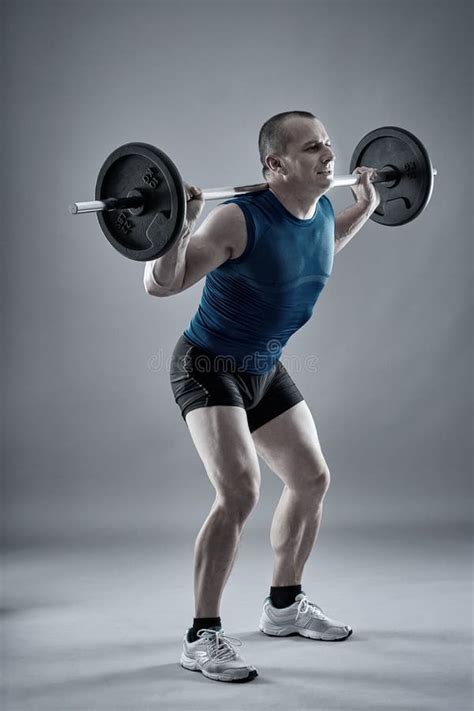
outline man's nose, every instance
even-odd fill
[[[327,148],[327,152],[325,156],[324,161],[327,163],[333,161],[335,158],[335,154],[332,149],[328,146]]]

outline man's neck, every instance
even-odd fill
[[[321,195],[307,194],[297,193],[280,185],[269,184],[269,188],[288,211],[298,219],[311,219],[314,215],[316,211],[318,202]]]

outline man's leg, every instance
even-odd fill
[[[304,567],[314,545],[321,521],[323,502],[329,483],[329,471],[323,456],[313,419],[306,403],[303,400],[253,431],[253,437],[258,452],[271,468],[283,481],[284,489],[274,514],[271,530],[271,542],[274,553],[273,580],[270,597],[265,600],[259,628],[268,635],[283,636],[296,633],[314,639],[329,641],[347,639],[352,633],[352,629],[347,625],[326,616],[318,605],[309,601],[301,588]]]
[[[258,500],[260,484],[260,471],[257,454],[248,426],[245,410],[241,407],[227,406],[213,406],[192,410],[185,418],[193,441],[216,493],[215,501],[197,537],[195,547],[194,579],[195,597],[195,618],[218,617],[223,589],[232,569],[244,524]]]
[[[305,564],[314,546],[321,521],[324,498],[328,488],[330,479],[329,470],[321,449],[315,424],[306,402],[302,401],[257,429],[252,435],[258,453],[271,469],[284,482],[284,488],[273,517],[271,528],[271,543],[274,554],[273,586],[292,586],[301,584]]]
[[[215,492],[215,501],[197,537],[195,548],[195,618],[192,626],[184,636],[180,663],[186,669],[199,672],[213,680],[227,682],[248,682],[258,676],[257,670],[246,662],[233,645],[241,646],[239,641],[225,635],[219,615],[222,593],[235,559],[242,528],[259,497],[260,475],[258,457],[251,437],[242,394],[235,376],[206,351],[198,348],[182,336],[178,341],[174,350],[170,371],[170,380],[174,396],[188,427],[192,438]],[[252,392],[244,389],[244,397],[248,398]]]

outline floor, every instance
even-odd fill
[[[259,677],[250,683],[234,685],[209,681],[200,674],[184,671],[178,664],[182,636],[192,617],[192,566],[193,532],[176,540],[165,534],[98,539],[92,535],[68,543],[17,547],[7,551],[4,558],[4,666],[6,679],[2,708],[6,711],[151,711],[157,709],[253,709],[341,710],[467,711],[472,705],[471,646],[472,614],[472,564],[469,531],[461,526],[425,529],[325,529],[321,534],[319,543],[307,567],[302,585],[307,595],[330,614],[354,626],[354,636],[341,643],[317,642],[298,637],[279,639],[265,637],[257,628],[262,601],[267,592],[271,570],[271,552],[265,531],[244,532],[239,555],[224,595],[222,616],[226,633],[243,639],[242,655],[259,670]]]

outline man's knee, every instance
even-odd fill
[[[242,523],[246,520],[255,507],[259,500],[260,488],[260,476],[252,470],[238,472],[230,485],[225,485],[220,487],[217,493],[217,504],[225,513],[227,517]]]
[[[330,483],[330,471],[326,463],[318,462],[309,466],[302,474],[298,483],[298,488],[301,493],[308,497],[308,499],[319,501],[323,500],[328,490]]]
[[[330,470],[326,464],[322,465],[324,466],[319,466],[315,473],[315,486],[318,491],[321,492],[323,497],[324,497],[328,490],[330,485]]]

